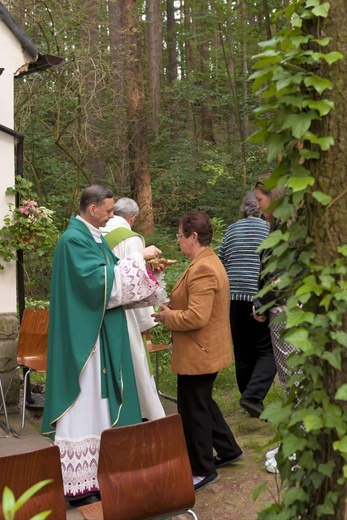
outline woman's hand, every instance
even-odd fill
[[[158,312],[151,314],[151,315],[156,323],[163,323],[165,326],[165,318],[168,313],[169,311],[170,313],[170,308],[167,306],[163,304],[161,304],[159,309]]]

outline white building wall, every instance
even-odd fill
[[[0,68],[5,68],[0,77],[0,124],[14,130],[14,77],[15,73],[25,62],[21,46],[18,41],[0,19]],[[14,186],[15,168],[15,142],[14,138],[0,131],[0,162],[1,166],[0,183],[0,228],[3,224],[3,218],[8,212],[8,202],[14,202],[14,197],[5,195],[6,189],[10,186]],[[0,314],[7,313],[15,313],[17,309],[16,268],[15,262],[5,263],[5,269],[0,271]]]

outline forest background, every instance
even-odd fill
[[[293,370],[292,389],[284,403],[280,401],[267,405],[263,416],[276,427],[276,441],[282,445],[277,458],[283,492],[281,503],[270,504],[259,517],[267,520],[318,519],[345,520],[347,513],[347,250],[346,204],[347,190],[346,136],[347,118],[347,4],[345,0],[212,0],[149,0],[145,2],[130,0],[65,0],[45,2],[17,0],[4,3],[42,52],[66,58],[64,64],[56,69],[16,79],[15,128],[25,136],[25,177],[33,182],[39,204],[53,209],[60,233],[66,228],[70,215],[77,213],[80,189],[94,181],[108,185],[118,196],[130,196],[138,201],[141,213],[137,229],[162,249],[166,257],[177,256],[176,232],[178,219],[187,209],[205,209],[215,221],[216,246],[225,226],[238,218],[243,194],[265,170],[273,172],[267,188],[285,187],[286,193],[273,210],[282,226],[268,236],[263,246],[273,249],[265,270],[274,276],[262,291],[273,289],[286,298],[285,339],[298,350],[287,362]],[[50,258],[44,262],[28,250],[24,260],[27,296],[44,298],[49,292]],[[176,266],[168,269],[168,282],[173,282]],[[295,454],[297,472],[293,472],[289,459]],[[184,260],[176,264],[183,270]]]
[[[249,76],[258,42],[269,37],[277,28],[270,25],[269,12],[284,6],[284,2],[276,0],[239,1],[175,0],[122,1],[102,0],[27,1],[3,2],[42,52],[65,58],[63,66],[38,74],[27,75],[15,81],[15,129],[24,135],[24,176],[32,182],[39,204],[55,211],[54,221],[61,232],[66,228],[70,216],[78,212],[78,199],[82,188],[92,183],[103,183],[114,191],[117,197],[127,196],[136,199],[141,209],[136,229],[147,237],[153,235],[167,257],[177,251],[174,238],[178,218],[189,209],[206,210],[215,221],[220,236],[225,226],[240,217],[240,205],[244,194],[263,171],[266,152],[264,144],[245,143],[254,128],[252,111],[259,101],[250,91]],[[25,253],[26,292],[31,298],[44,298],[48,295],[50,261],[37,263],[33,254]]]

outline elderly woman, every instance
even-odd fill
[[[218,480],[217,468],[226,464],[235,462],[243,458],[242,450],[238,445],[217,404],[212,398],[213,385],[219,370],[229,366],[232,361],[232,346],[229,316],[229,307],[230,295],[228,279],[225,269],[210,245],[213,234],[212,224],[207,214],[201,211],[189,211],[180,218],[177,239],[182,252],[191,262],[173,288],[170,301],[170,308],[162,305],[158,313],[154,314],[156,321],[161,322],[172,332],[173,344],[172,368],[177,374],[177,401],[178,411],[182,418],[186,441],[196,490]],[[213,447],[218,455],[213,457]]]

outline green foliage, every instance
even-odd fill
[[[34,495],[41,489],[48,484],[53,481],[50,479],[44,480],[36,484],[31,487],[26,491],[16,500],[14,494],[6,485],[3,492],[2,501],[2,510],[5,520],[15,520],[15,515],[18,510]],[[48,510],[39,513],[27,520],[44,520],[50,515],[52,511]]]
[[[277,20],[282,17],[288,24],[271,41],[261,42],[262,52],[256,56],[255,72],[252,76],[254,87],[264,103],[256,110],[260,128],[252,138],[257,142],[265,141],[268,145],[268,162],[276,158],[278,162],[269,181],[270,186],[286,187],[286,195],[276,207],[274,215],[283,223],[281,229],[271,234],[262,247],[273,247],[273,253],[267,261],[266,271],[274,274],[275,280],[264,289],[264,293],[277,288],[279,297],[286,296],[287,302],[285,339],[299,350],[287,360],[294,374],[289,382],[293,387],[285,404],[273,403],[265,410],[264,417],[278,427],[277,439],[281,444],[278,460],[283,492],[281,502],[269,505],[257,518],[267,520],[336,518],[339,494],[346,485],[347,469],[347,455],[346,442],[347,420],[346,407],[340,404],[346,400],[346,387],[343,383],[346,363],[347,269],[347,252],[345,246],[339,248],[332,263],[326,266],[317,264],[314,247],[308,228],[307,203],[313,198],[324,207],[330,203],[331,196],[316,189],[316,181],[310,172],[309,163],[317,160],[335,144],[331,136],[317,135],[314,130],[316,121],[321,121],[335,106],[325,95],[333,86],[330,81],[318,74],[318,64],[323,61],[330,66],[343,56],[338,52],[323,52],[331,37],[316,38],[309,30],[319,24],[319,19],[329,16],[329,3],[318,0],[296,0],[275,16]],[[292,470],[292,464],[287,458],[296,453],[296,471]],[[330,386],[325,383],[330,374]]]
[[[15,207],[11,202],[9,206],[10,213],[4,217],[4,225],[0,230],[0,257],[6,262],[16,259],[16,254],[17,250],[21,250],[35,253],[36,258],[46,257],[52,254],[59,236],[58,231],[53,222],[53,211],[49,210],[43,206],[39,206],[36,200],[36,195],[32,190],[33,183],[21,177],[17,177],[15,188],[8,188],[5,194],[10,195],[18,194],[19,199],[19,207]],[[3,270],[3,264],[0,266]]]

